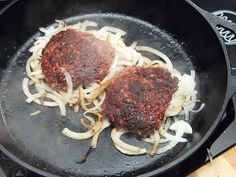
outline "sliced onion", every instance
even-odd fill
[[[100,135],[103,130],[110,126],[110,122],[108,120],[104,119],[102,123],[102,127],[101,128],[93,137],[91,142],[91,146],[94,148],[96,148],[99,135]]]
[[[36,84],[35,85],[36,90],[43,95],[46,91],[47,92],[51,93],[57,97],[61,100],[63,101],[63,96],[61,95],[60,94],[49,87],[43,82],[41,81],[40,83]],[[56,105],[58,104],[54,102]],[[44,103],[46,103],[45,100]]]
[[[120,61],[119,60],[118,65],[127,66],[125,67],[129,66],[133,66],[133,64],[131,62],[127,61]]]
[[[87,85],[86,86],[85,90],[84,88],[83,91],[85,94],[85,96],[83,97],[87,98],[87,94],[91,93],[93,91],[99,87],[100,87],[100,84],[97,84],[96,82],[92,82],[94,83],[91,83]]]
[[[118,42],[122,40],[121,37],[122,37],[121,34],[118,33],[114,35],[115,34],[108,33],[110,37],[110,42],[113,47],[117,45]]]
[[[168,133],[165,129],[161,128],[160,127],[159,131],[162,136],[171,141],[182,142],[187,142],[187,139],[180,137],[178,137]]]
[[[188,134],[192,134],[193,130],[192,132],[192,127],[189,125],[190,124],[182,120],[180,120],[175,122],[170,126],[170,130],[177,132],[181,132],[181,137],[184,133]]]
[[[153,138],[143,138],[142,140],[148,143],[153,144],[155,143],[155,139]],[[170,140],[163,138],[161,138],[159,142],[159,144],[166,143],[170,141]]]
[[[44,101],[42,102],[38,99],[34,99],[34,97],[30,92],[28,87],[29,81],[29,79],[28,78],[24,78],[22,84],[23,91],[25,95],[26,95],[29,100],[32,100],[36,103],[40,105],[42,105],[52,107],[58,106],[58,103],[56,102],[52,102]],[[64,110],[63,108],[61,112],[64,112]],[[63,107],[62,105],[61,107]]]
[[[104,27],[99,30],[101,34],[105,33],[106,32],[111,32],[116,34],[120,34],[122,36],[126,35],[126,32],[118,28],[107,26]]]
[[[91,138],[94,134],[90,131],[85,132],[81,133],[75,132],[71,130],[67,129],[69,128],[64,128],[62,131],[62,132],[65,136],[70,137],[70,138],[79,140]]]
[[[84,128],[88,129],[92,129],[94,127],[90,124],[87,124],[84,119],[85,118],[80,118],[80,123]]]
[[[73,88],[73,84],[72,79],[69,73],[68,73],[64,68],[63,73],[66,79],[67,87],[67,91],[66,98],[67,104],[72,98]]]
[[[36,70],[38,71],[34,71],[29,74],[31,76],[38,75],[42,74],[42,70]]]
[[[159,142],[160,144],[169,142],[170,140],[163,138],[161,138]]]
[[[116,55],[114,60],[113,61],[113,62],[109,70],[109,72],[107,76],[103,79],[102,83],[103,83],[109,80],[114,76],[118,69],[117,66],[118,60],[118,56]]]
[[[172,116],[178,115],[180,111],[181,111],[183,106],[183,102],[184,102],[182,97],[175,94],[174,94],[170,103],[170,104],[167,109],[165,113],[165,114],[167,117]]]
[[[98,114],[99,113],[92,111],[94,110],[89,110],[85,111],[83,115],[84,115],[84,117],[92,123],[95,123],[94,119],[92,119],[94,118],[87,115],[88,114],[93,114],[97,116]]]
[[[118,146],[118,148],[116,148],[122,152],[125,152],[122,150],[130,151],[128,152],[133,153],[129,155],[142,154],[147,152],[145,148],[142,148],[128,144],[122,141],[120,138],[123,134],[127,133],[127,131],[123,130],[118,130],[115,128],[114,127],[111,133],[111,136],[112,140],[116,147]]]
[[[191,112],[197,113],[201,111],[205,106],[205,103],[202,103],[199,108],[195,110],[191,110]]]
[[[25,100],[27,103],[32,103],[30,102],[35,101],[43,96],[43,94],[39,93],[35,93],[37,94],[33,94]]]
[[[89,93],[91,94],[86,96],[88,100],[88,102],[92,102],[94,100],[100,95],[103,93],[104,93],[104,91],[108,86],[111,82],[111,80],[106,80],[108,81],[104,81],[103,83],[101,82],[100,86],[95,89]]]
[[[73,107],[74,109],[75,114],[76,113],[80,112],[79,111],[80,106],[77,104],[73,106],[75,107]]]
[[[26,95],[27,99],[32,100],[37,101],[35,100],[34,100],[34,96],[30,93],[28,85],[29,85],[29,79],[28,78],[24,78],[22,84],[22,88],[25,95]]]
[[[36,89],[43,89],[45,91],[52,93],[55,91],[46,84],[42,81],[41,80],[40,84],[35,84]]]
[[[84,97],[84,93],[83,88],[82,86],[79,87],[80,92],[79,96],[80,95],[79,97],[81,106],[85,111],[88,111],[89,110],[86,105]]]
[[[39,110],[36,111],[30,114],[30,116],[34,116],[40,114],[42,112]]]
[[[67,25],[65,24],[67,23],[63,20],[55,19],[55,22],[63,26]]]
[[[153,144],[155,143],[155,139],[150,137],[151,138],[144,137],[146,138],[142,138],[142,141]]]
[[[150,47],[144,46],[136,46],[135,49],[139,51],[144,51],[152,53],[158,56],[163,59],[170,68],[173,68],[172,62],[170,60],[166,55],[159,51]]]
[[[157,154],[161,154],[171,149],[179,143],[175,141],[171,141],[173,142],[169,142],[168,145],[164,146],[165,147],[160,148],[157,150]]]
[[[154,140],[155,140],[152,148],[150,152],[151,157],[152,156],[156,154],[158,148],[159,140],[160,142],[160,137],[159,132],[155,130],[154,135]]]
[[[194,70],[192,70],[190,71],[190,75],[191,75],[193,79],[195,79],[195,75],[196,75]]]
[[[138,58],[137,66],[143,66],[144,62],[144,59],[141,57]]]
[[[75,132],[67,128],[67,127],[62,130],[62,132],[65,136],[70,137],[70,138],[79,140],[91,138],[93,136],[100,130],[102,126],[102,122],[101,121],[97,121],[92,129],[91,129],[86,132],[81,132],[83,133],[77,132]]]
[[[189,120],[190,116],[189,111],[190,113],[190,111],[189,107],[183,106],[184,116],[185,114],[185,120]]]
[[[135,41],[130,45],[131,46],[129,47],[134,49],[137,45],[137,41]]]
[[[100,110],[101,109],[101,105],[102,105],[106,97],[105,91],[101,96],[98,97],[101,97],[99,102],[96,103],[94,107],[87,109],[90,110]]]
[[[163,121],[163,123],[165,119],[165,123],[164,128],[166,131],[170,128],[171,124],[171,120],[172,119],[168,118],[165,117]]]
[[[30,77],[31,69],[30,65],[33,59],[32,55],[27,61],[26,66],[26,72],[29,77]]]
[[[98,24],[95,22],[89,21],[87,20],[82,23],[80,31],[86,31],[87,27],[97,27]]]
[[[99,25],[95,22],[91,21],[86,21],[86,25],[89,27],[97,27]]]
[[[60,112],[61,116],[66,116],[66,109],[65,105],[62,100],[59,100],[61,99],[52,94],[48,93],[47,93],[45,97],[49,98],[56,102],[58,105],[60,109]],[[44,103],[43,104],[44,106]]]
[[[140,152],[136,152],[130,151],[122,147],[115,143],[114,142],[114,146],[117,147],[115,148],[124,154],[129,155],[138,155],[147,153],[147,150],[145,149],[141,149],[141,151]]]

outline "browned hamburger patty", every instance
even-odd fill
[[[129,67],[124,70],[118,74],[112,79],[111,84],[107,87],[106,92],[106,97],[104,102],[102,106],[102,112],[104,117],[108,119],[116,128],[124,128],[130,131],[139,133],[143,135],[148,135],[153,133],[154,129],[158,129],[164,117],[166,109],[169,105],[172,98],[172,94],[177,90],[178,86],[178,79],[175,77],[171,78],[171,73],[165,69],[160,67],[151,67],[147,68],[141,67]]]
[[[79,84],[86,84],[94,81],[98,82],[102,80],[107,74],[114,57],[115,57],[115,50],[108,42],[97,39],[94,35],[86,32],[80,32],[73,29],[67,29],[66,31],[62,31],[57,34],[53,36],[49,42],[43,50],[42,54],[41,65],[43,73],[45,76],[45,82],[55,89],[62,90],[66,90],[67,88],[65,77],[62,71],[64,69],[69,73],[72,78],[74,88],[79,86]]]

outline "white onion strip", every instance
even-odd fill
[[[33,94],[25,100],[27,103],[31,103],[33,101],[37,100],[42,97],[43,93],[42,94],[40,93],[35,93],[37,94]]]
[[[41,110],[37,110],[37,111],[31,113],[30,116],[34,116],[40,114],[41,112]]]
[[[103,92],[103,94],[99,97],[101,97],[100,101],[96,104],[95,105],[95,106],[88,110],[100,110],[101,108],[101,106],[104,101],[106,96],[105,92]]]
[[[24,78],[22,83],[22,87],[23,91],[27,98],[27,99],[32,100],[36,103],[40,105],[49,106],[58,106],[57,103],[53,102],[43,102],[43,104],[41,103],[39,99],[34,99],[34,97],[30,92],[28,87],[29,83],[29,79],[28,78]]]
[[[49,106],[54,106],[59,106],[62,117],[63,116],[67,115],[66,114],[66,109],[64,104],[60,99],[53,95],[48,93],[44,96],[51,99],[55,102],[45,102],[44,100],[41,104],[41,101],[38,99],[34,99],[34,97],[30,92],[28,86],[29,80],[28,78],[24,78],[22,84],[23,91],[24,93],[28,98],[28,99],[32,99],[35,102],[40,105]],[[56,105],[55,104],[55,103],[56,102]]]
[[[97,121],[92,129],[91,129],[86,132],[81,132],[83,133],[73,131],[67,128],[67,127],[62,130],[62,132],[65,136],[70,137],[70,138],[79,140],[91,138],[93,136],[100,130],[102,126],[102,122],[101,121]]]
[[[62,100],[59,99],[59,98],[52,94],[48,93],[47,93],[45,97],[49,98],[50,99],[51,99],[57,103],[60,109],[60,112],[61,116],[66,116],[66,108]]]
[[[97,115],[95,114],[97,113],[92,112],[94,111],[88,110],[86,111],[85,111],[83,115],[85,115],[83,116],[93,124],[96,122],[94,121],[93,117],[86,115],[90,113],[91,114]]]
[[[129,155],[136,155],[145,154],[146,152],[146,150],[145,150],[138,152],[134,152],[126,149],[122,147],[115,143],[113,143],[117,150],[118,150],[124,154]]]
[[[187,142],[187,139],[181,137],[177,137],[169,133],[161,127],[160,127],[159,131],[161,135],[167,139],[172,140],[170,141],[183,142]]]
[[[190,112],[198,113],[199,112],[205,107],[205,103],[202,103],[198,109],[194,110],[190,110]]]
[[[110,126],[110,122],[108,120],[104,119],[102,123],[102,126],[100,130],[92,137],[91,145],[94,149],[95,148],[97,147],[97,143],[99,135],[100,135],[103,130]]]
[[[109,32],[116,33],[121,35],[122,36],[126,35],[126,32],[118,28],[113,27],[109,26],[104,26],[106,27],[102,27],[99,31],[100,31],[100,33],[104,34],[102,33]]]
[[[136,46],[135,49],[139,51],[144,51],[152,53],[158,56],[165,61],[168,66],[172,68],[173,68],[172,62],[170,60],[166,55],[159,51],[150,47],[144,46]]]
[[[124,148],[124,150],[132,152],[134,154],[143,154],[147,152],[148,151],[144,148],[142,148],[128,144],[122,141],[120,138],[123,134],[127,133],[127,131],[120,129],[122,130],[118,130],[115,128],[113,128],[111,133],[111,137],[113,142],[116,147],[118,146],[119,147],[118,149],[122,151],[120,152],[122,152]]]
[[[72,79],[69,73],[64,69],[63,73],[65,77],[67,85],[67,89],[66,100],[68,103],[72,98],[73,88],[73,84]]]
[[[158,131],[156,130],[155,129],[154,136],[154,143],[152,148],[150,152],[150,155],[153,156],[156,154],[158,147],[160,139],[160,135]]]

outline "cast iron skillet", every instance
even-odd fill
[[[4,10],[0,12],[0,41],[1,85],[0,89],[1,93],[0,149],[16,162],[37,173],[47,176],[134,176],[141,175],[148,176],[161,174],[179,164],[187,158],[203,144],[213,132],[220,120],[225,110],[228,101],[235,92],[236,77],[231,75],[229,59],[225,48],[214,27],[219,24],[229,27],[235,31],[234,25],[224,22],[202,10],[189,1],[167,0],[133,0],[121,1],[117,0],[101,1],[73,0],[68,1],[56,0],[46,0],[42,1],[30,0],[15,1]],[[78,116],[70,113],[66,119],[60,118],[58,109],[40,107],[34,104],[27,105],[24,101],[26,99],[22,92],[21,85],[22,80],[25,75],[25,63],[30,54],[26,51],[32,44],[34,38],[39,35],[37,27],[51,25],[55,19],[64,19],[69,23],[87,19],[97,21],[101,26],[106,25],[116,26],[125,30],[128,34],[125,40],[128,45],[136,39],[139,44],[148,45],[159,49],[168,55],[176,68],[183,72],[189,72],[192,68],[196,71],[198,84],[199,98],[206,103],[206,107],[200,113],[191,115],[191,122],[194,132],[190,142],[186,144],[182,143],[166,153],[152,158],[148,156],[127,156],[122,154],[113,147],[110,137],[110,129],[103,132],[99,140],[97,149],[92,152],[84,164],[76,164],[89,148],[89,140],[81,141],[72,140],[62,135],[61,131],[66,125],[78,131]],[[31,118],[28,114],[40,108],[43,112],[36,117]],[[131,136],[123,137],[134,143],[139,143]]]

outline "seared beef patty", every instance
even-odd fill
[[[49,42],[43,50],[42,54],[41,65],[43,72],[45,76],[45,82],[55,89],[60,90],[66,90],[67,88],[65,77],[62,71],[64,69],[69,73],[72,78],[74,88],[79,86],[79,84],[86,84],[94,81],[98,82],[102,80],[107,74],[114,57],[115,57],[115,50],[108,42],[97,39],[94,35],[86,32],[80,32],[76,30],[72,29],[67,29],[66,31],[62,31],[57,34],[53,36]]]
[[[124,128],[129,131],[136,132],[143,135],[147,135],[153,133],[154,129],[158,129],[164,117],[166,109],[169,105],[172,98],[172,94],[177,90],[178,86],[178,80],[176,77],[172,77],[170,72],[163,68],[159,67],[151,67],[147,68],[141,67],[129,67],[119,73],[112,79],[111,84],[107,87],[106,92],[106,97],[104,102],[102,106],[102,112],[105,118],[109,119],[110,122],[117,128]]]

